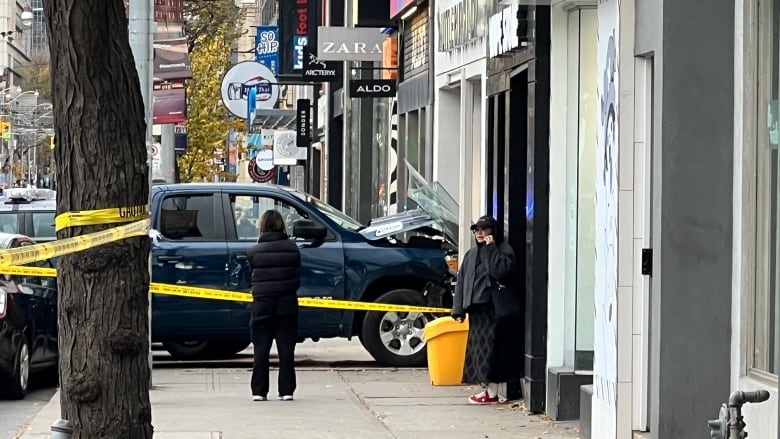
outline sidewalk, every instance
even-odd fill
[[[430,384],[426,369],[321,368],[297,368],[298,388],[293,402],[276,401],[252,402],[249,390],[250,370],[243,369],[155,369],[153,377],[155,387],[151,392],[155,439],[244,439],[266,437],[339,439],[343,438],[380,439],[404,438],[447,439],[458,438],[577,439],[576,422],[555,425],[539,416],[527,416],[517,405],[471,406],[466,398],[475,389],[468,387],[435,387]],[[51,422],[60,417],[58,392],[33,420],[23,439],[48,439]],[[275,387],[276,371],[272,370],[272,394]]]

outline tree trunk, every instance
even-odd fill
[[[138,78],[128,38],[128,22],[122,0],[47,0],[44,4],[50,43],[54,121],[57,144],[55,151],[58,182],[57,213],[147,204],[149,192],[144,107]],[[77,430],[76,438],[152,438],[149,392],[148,338],[149,238],[135,237],[58,258],[59,313],[58,318],[62,417],[74,423]],[[57,233],[59,239],[112,228],[117,224],[67,228]]]

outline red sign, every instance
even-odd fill
[[[170,82],[155,82],[153,92],[153,124],[174,124],[186,121],[186,91],[184,81],[172,81]]]
[[[397,17],[401,12],[409,6],[416,2],[416,0],[390,0],[390,18],[393,19]]]

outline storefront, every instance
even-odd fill
[[[474,242],[468,226],[485,212],[485,184],[484,163],[486,131],[485,105],[487,37],[486,25],[493,3],[485,0],[443,0],[435,2],[435,56],[434,60],[435,82],[434,118],[433,137],[435,146],[432,153],[432,168],[433,180],[439,182],[459,203],[459,249],[462,255]]]
[[[597,70],[598,16],[595,0],[590,3],[578,1],[563,1],[551,6],[551,73],[550,156],[554,158],[550,162],[550,224],[549,245],[549,261],[558,261],[548,265],[548,288],[547,413],[555,420],[574,420],[580,417],[580,386],[592,384],[594,349],[594,304],[596,257],[594,250],[596,237],[597,129],[599,103],[597,89],[598,78]]]
[[[744,410],[749,437],[780,438],[778,426],[778,376],[780,372],[780,207],[780,156],[777,151],[780,138],[778,103],[780,96],[780,0],[763,1],[751,0],[740,3],[736,21],[735,60],[736,64],[735,89],[736,118],[734,152],[734,205],[732,322],[731,345],[731,390],[771,390],[770,400],[759,404],[748,404]]]
[[[390,139],[396,144],[390,149],[389,188],[389,211],[393,213],[415,207],[408,205],[406,191],[408,186],[397,182],[407,182],[407,164],[429,181],[432,176],[432,155],[433,113],[432,109],[433,95],[433,71],[430,54],[433,41],[430,37],[433,28],[430,3],[424,0],[419,2],[407,0],[398,8],[394,8],[397,0],[391,0],[391,14],[394,10],[397,14],[392,18],[398,21],[398,95],[394,107],[392,122],[394,126],[395,137]]]
[[[485,162],[486,175],[483,194],[488,212],[495,216],[516,253],[518,269],[514,283],[523,286],[526,293],[524,326],[519,326],[520,334],[525,328],[525,336],[519,336],[517,342],[524,345],[525,363],[522,370],[518,371],[517,381],[507,383],[507,397],[517,397],[520,390],[520,380],[526,409],[532,412],[545,411],[547,307],[547,276],[549,157],[550,69],[550,15],[548,6],[523,6],[511,5],[494,11],[489,21],[490,57],[487,61],[486,147]]]

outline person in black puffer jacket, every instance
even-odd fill
[[[300,253],[296,244],[289,239],[282,216],[277,210],[268,210],[261,216],[259,242],[248,251],[248,258],[252,273],[252,291],[253,297],[251,331],[254,348],[254,358],[251,388],[254,401],[266,401],[269,388],[269,354],[272,343],[275,339],[279,358],[278,391],[279,399],[288,401],[293,399],[293,394],[296,388],[296,379],[294,367],[294,354],[296,342],[298,319],[297,291],[300,285]]]

